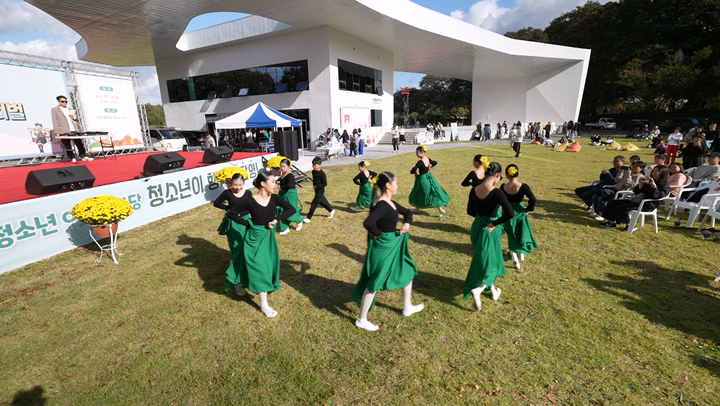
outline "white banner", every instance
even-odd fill
[[[58,105],[55,97],[66,94],[66,88],[62,71],[32,68],[0,64],[0,79],[1,84],[0,99],[0,144],[2,148],[0,152],[0,159],[16,157],[26,155],[48,155],[54,152],[59,153],[62,149],[60,144],[51,140],[52,123],[50,109]]]
[[[37,261],[92,242],[89,232],[89,226],[76,220],[69,214],[69,210],[84,198],[103,195],[112,195],[124,198],[133,205],[134,213],[119,224],[119,233],[190,209],[214,200],[225,189],[214,180],[214,172],[226,166],[239,166],[247,169],[251,181],[262,167],[261,155],[250,158],[162,175],[28,200],[5,204],[0,214],[0,273]],[[277,154],[263,155],[267,160]],[[122,237],[118,241],[122,252]],[[218,224],[222,216],[218,213]]]
[[[97,131],[108,132],[108,135],[86,141],[89,151],[94,152],[101,152],[101,142],[107,148],[111,144],[116,149],[137,148],[143,146],[143,141],[132,79],[108,78],[97,76],[78,74],[76,78],[79,93],[83,109],[82,113],[85,120],[85,131]]]

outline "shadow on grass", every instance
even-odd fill
[[[176,261],[174,265],[190,268],[195,268],[199,277],[203,283],[203,287],[206,291],[223,295],[225,294],[224,290],[225,272],[230,261],[231,255],[228,249],[221,248],[206,239],[190,237],[185,234],[179,236],[176,244],[182,246],[187,246],[181,250],[186,255]]]
[[[36,386],[31,389],[26,391],[22,390],[18,391],[13,398],[11,405],[16,406],[41,406],[47,404],[48,398],[44,397],[44,389],[40,386]]]
[[[462,293],[462,290],[464,281],[427,272],[418,271],[418,275],[413,279],[413,290],[424,295],[435,299],[444,303],[449,304],[464,310],[468,310],[468,308],[461,306],[456,300],[457,293]],[[356,261],[362,265],[364,262],[364,256],[351,251],[346,245],[335,243],[326,245],[335,249],[344,255]],[[376,303],[376,306],[384,307],[382,304]],[[352,289],[355,285],[351,285],[348,294]]]
[[[565,222],[570,222],[585,225],[597,225],[598,223],[585,208],[580,207],[580,203],[569,203],[545,200],[538,200],[536,204],[536,210],[530,214],[531,218],[535,217],[540,218]],[[537,209],[541,209],[546,213],[539,213]]]
[[[634,260],[612,261],[616,265],[639,270],[635,275],[606,274],[608,280],[590,279],[583,280],[597,290],[616,296],[625,307],[642,315],[648,320],[705,340],[720,344],[720,316],[717,311],[720,301],[719,297],[698,290],[696,286],[708,286],[709,277],[686,271],[669,269],[648,261]],[[696,354],[695,363],[709,370],[720,377],[720,363]]]
[[[447,232],[452,232],[469,235],[470,233],[470,229],[456,224],[447,223],[441,222],[437,223],[418,221],[413,221],[412,227],[416,227],[428,229],[433,230],[439,230]]]
[[[425,245],[429,247],[435,248],[439,248],[455,252],[472,256],[473,250],[471,243],[458,243],[447,241],[440,240],[424,237],[422,237],[411,234],[409,239],[415,243],[416,243]]]

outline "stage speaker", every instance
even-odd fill
[[[204,163],[221,163],[231,161],[234,150],[227,146],[221,146],[219,147],[211,147],[206,149],[203,156],[202,161]]]
[[[181,170],[182,170],[185,162],[185,158],[176,152],[168,152],[166,153],[156,154],[148,156],[144,164],[143,170],[143,174],[147,175],[152,174],[158,174]]]
[[[83,165],[64,168],[60,168],[41,170],[37,170],[29,172],[25,183],[25,188],[28,194],[38,194],[36,195],[89,188],[93,186],[95,178],[89,169]]]
[[[286,157],[293,161],[299,160],[297,132],[293,131],[277,131],[273,133],[273,138],[275,150],[278,154]]]

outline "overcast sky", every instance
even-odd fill
[[[417,4],[464,21],[501,34],[529,26],[545,28],[552,19],[586,2],[586,0],[483,0],[479,1],[455,0],[414,0]],[[78,60],[74,45],[80,39],[79,35],[57,20],[40,10],[23,1],[15,0],[0,0],[0,49],[28,54],[45,56],[67,60]],[[157,74],[154,67],[131,67],[141,73],[143,100],[155,104],[161,104]],[[231,14],[224,13],[193,20],[191,28],[195,29],[220,23],[235,17]],[[423,75],[398,72],[394,76],[395,88],[417,86]],[[604,4],[609,0],[599,0]]]

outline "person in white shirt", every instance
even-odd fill
[[[667,156],[665,164],[667,165],[671,163],[674,163],[677,155],[677,152],[681,143],[683,140],[683,134],[680,133],[680,127],[676,127],[674,132],[669,135],[667,140],[667,144],[666,154]]]
[[[213,147],[216,147],[216,143],[214,138],[208,133],[205,138],[204,143],[204,147],[205,149]]]
[[[513,126],[510,132],[510,137],[512,141],[512,148],[516,153],[515,158],[519,157],[521,153],[520,152],[523,136],[521,128],[517,125],[513,125]]]

